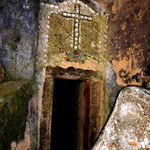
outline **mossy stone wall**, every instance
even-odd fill
[[[24,135],[28,113],[28,103],[32,96],[32,83],[28,83],[20,81],[16,81],[12,82],[10,81],[11,82],[4,83],[0,85],[0,97],[4,100],[0,102],[0,145],[0,149],[3,150],[10,150],[11,148],[11,143],[14,141],[18,142],[22,139],[24,139]],[[10,87],[10,91],[9,89]],[[7,89],[7,93],[6,91]]]

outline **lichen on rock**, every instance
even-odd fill
[[[27,117],[28,113],[28,103],[32,96],[32,82],[22,81],[10,81],[0,84],[0,128],[0,138],[1,136],[0,149],[2,149],[9,150],[13,141],[15,141],[17,142],[24,138],[24,134],[26,126]]]

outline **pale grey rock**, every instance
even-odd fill
[[[142,149],[144,150],[149,148],[150,146],[150,97],[149,90],[147,90],[137,87],[127,87],[122,90],[119,95],[116,101],[116,103],[113,111],[103,131],[95,145],[92,149],[93,150],[113,150],[111,149],[118,150],[137,150]]]

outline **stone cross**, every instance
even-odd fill
[[[73,47],[74,51],[77,51],[79,48],[79,41],[80,31],[79,33],[80,27],[80,20],[92,21],[94,19],[90,16],[85,15],[81,14],[80,13],[80,6],[79,4],[75,4],[75,13],[63,12],[62,13],[63,16],[69,18],[74,18],[74,26],[73,41]]]

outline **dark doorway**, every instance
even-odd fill
[[[54,90],[53,97],[52,116],[52,120],[51,141],[51,150],[58,150],[62,149],[69,150],[84,150],[85,145],[86,127],[85,128],[86,120],[86,103],[87,99],[86,82],[77,80],[58,79],[54,79]]]

